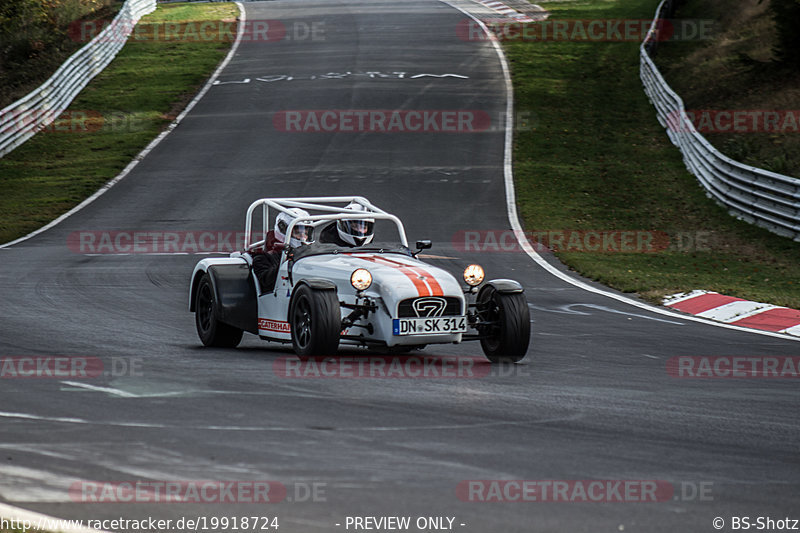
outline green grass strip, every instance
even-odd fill
[[[172,121],[212,73],[232,44],[229,40],[188,38],[186,32],[171,40],[146,38],[147,32],[139,31],[140,39],[131,38],[111,64],[82,91],[64,115],[69,118],[40,133],[0,161],[0,243],[12,240],[35,230],[75,206],[120,172],[138,153]],[[232,20],[239,14],[234,3],[163,4],[139,22],[139,26],[182,21],[189,22]]]
[[[657,303],[663,295],[695,289],[707,289],[758,301],[800,308],[800,244],[739,221],[706,197],[698,181],[685,168],[679,150],[670,143],[643,91],[639,75],[639,43],[570,39],[548,40],[516,39],[503,42],[512,69],[517,113],[528,113],[535,128],[516,132],[514,158],[516,187],[520,212],[526,231],[559,231],[577,240],[563,246],[556,256],[580,274],[626,292],[635,292]],[[640,20],[652,18],[659,0],[582,0],[567,2],[542,2],[553,20]],[[670,244],[664,249],[635,248],[631,251],[592,252],[577,238],[591,231],[628,230],[667,234]]]

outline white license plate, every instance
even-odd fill
[[[393,319],[393,335],[397,336],[412,335],[423,335],[446,334],[463,333],[467,331],[466,317],[424,317],[422,318],[407,318]]]

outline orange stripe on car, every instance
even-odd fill
[[[443,296],[443,291],[437,280],[426,270],[420,267],[413,265],[409,265],[405,263],[383,257],[353,255],[355,257],[375,263],[396,268],[410,279],[418,291],[419,296]]]
[[[443,296],[443,291],[440,285],[433,275],[431,275],[428,271],[421,267],[416,265],[410,265],[391,259],[380,257],[385,261],[394,263],[403,267],[401,268],[407,268],[411,270],[424,278],[422,281],[426,282],[429,288],[430,296]]]

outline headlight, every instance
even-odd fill
[[[372,275],[368,270],[363,268],[359,268],[352,273],[350,278],[351,284],[356,290],[360,291],[365,290],[371,286],[372,282]]]
[[[483,268],[479,265],[475,264],[471,264],[464,270],[463,277],[467,285],[472,286],[476,286],[480,284],[484,279],[484,272]]]

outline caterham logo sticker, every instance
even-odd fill
[[[272,320],[264,318],[258,318],[258,324],[259,330],[263,330],[275,332],[286,333],[290,333],[290,324],[287,322]]]
[[[417,317],[438,317],[443,315],[446,305],[446,299],[434,297],[429,297],[425,298],[418,298],[413,303],[413,308]]]

